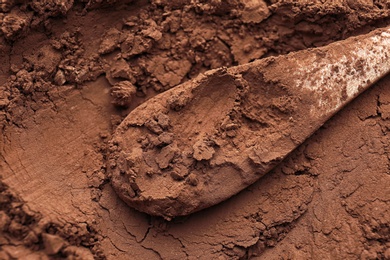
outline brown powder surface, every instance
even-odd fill
[[[389,5],[384,1],[201,1],[21,1],[7,0],[0,3],[0,125],[2,133],[0,139],[0,259],[275,259],[390,259],[390,199],[389,180],[390,77],[384,78],[346,107],[292,153],[272,171],[237,195],[217,205],[190,215],[168,221],[139,212],[127,206],[114,192],[106,169],[110,166],[109,154],[114,148],[109,141],[120,123],[133,109],[152,97],[211,69],[239,65],[256,59],[324,45],[352,35],[358,35],[389,24]],[[209,158],[214,152],[206,143],[197,143],[195,156],[200,160]],[[166,168],[175,149],[171,146],[157,162],[159,167]],[[164,126],[165,119],[161,116],[147,126],[158,133]],[[210,116],[230,105],[217,103],[210,105]],[[253,113],[261,113],[253,99],[246,109],[249,117]],[[172,96],[172,107],[180,109],[187,100]],[[217,102],[219,93],[206,89],[203,96]],[[222,77],[212,85],[229,88],[229,79]],[[157,142],[169,144],[172,136],[160,133]],[[234,126],[228,125],[228,134],[235,135]],[[179,172],[172,176],[180,179],[183,175]],[[231,180],[227,179],[220,185],[228,185]],[[196,185],[196,178],[189,181]]]

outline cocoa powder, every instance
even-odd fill
[[[158,259],[215,258],[227,259],[274,258],[312,259],[316,258],[385,259],[390,257],[389,244],[388,139],[390,107],[389,77],[382,80],[339,113],[274,169],[250,187],[225,202],[186,217],[175,218],[170,222],[141,213],[128,207],[112,189],[107,170],[111,165],[108,156],[116,148],[108,143],[117,127],[132,110],[157,94],[185,82],[210,69],[238,65],[261,58],[324,45],[389,24],[389,7],[386,1],[168,1],[60,1],[7,1],[0,2],[0,145],[0,259],[34,258]],[[156,134],[138,140],[141,144],[168,147],[158,159],[158,168],[163,168],[175,159],[177,151],[167,130],[166,118],[158,114],[147,126]],[[199,172],[205,167],[201,162],[217,152],[215,141],[207,139],[194,143]],[[194,187],[201,184],[184,166],[170,173],[173,179],[184,180]],[[294,100],[279,98],[274,109],[279,114],[294,108]],[[171,110],[181,110],[188,101],[185,94],[169,98]],[[241,136],[234,122],[226,121],[222,128],[227,137]],[[231,104],[210,104],[209,92],[204,91],[206,107],[219,110]],[[256,100],[249,100],[245,112],[249,119],[256,113]],[[182,123],[193,122],[199,128],[209,122],[185,119]],[[230,85],[230,78],[222,77],[216,84]],[[252,132],[262,126],[262,121],[251,125]],[[264,121],[273,120],[264,114]],[[217,92],[212,100],[218,100]]]

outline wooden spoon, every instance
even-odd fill
[[[390,28],[376,30],[366,35],[350,38],[324,47],[296,52],[288,55],[262,59],[245,65],[208,71],[192,80],[163,93],[144,103],[131,112],[116,130],[111,143],[108,168],[113,187],[119,196],[130,206],[140,211],[170,219],[176,216],[186,215],[216,204],[227,199],[253,183],[273,168],[339,110],[383,76],[387,74],[390,68]]]

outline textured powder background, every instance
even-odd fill
[[[135,211],[124,204],[112,189],[107,176],[109,141],[118,124],[137,106],[157,94],[186,81],[209,69],[242,64],[260,58],[323,45],[354,35],[358,35],[389,24],[389,5],[384,1],[222,1],[69,1],[3,1],[0,6],[0,177],[0,259],[31,258],[54,259],[284,259],[390,259],[389,205],[390,201],[389,179],[390,77],[383,79],[341,111],[272,171],[250,187],[225,202],[187,217],[176,218],[170,222]]]

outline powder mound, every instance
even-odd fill
[[[30,23],[32,17],[32,13],[26,13],[22,12],[17,9],[14,9],[14,10],[7,14],[6,14],[2,20],[2,23],[1,30],[7,40],[14,40],[22,34],[26,32]]]
[[[210,160],[213,156],[215,152],[214,148],[211,146],[207,145],[203,140],[199,140],[194,144],[193,149],[194,153],[193,154],[193,158],[198,161],[206,160]]]
[[[31,1],[30,6],[33,10],[39,14],[49,16],[55,16],[59,14],[65,15],[70,9],[73,5],[74,4],[74,0],[63,0],[59,1],[57,0],[52,0],[40,1],[35,0]]]
[[[128,107],[131,103],[131,101],[137,90],[135,86],[129,81],[122,81],[117,83],[112,87],[111,91],[111,95],[113,99],[112,103],[117,106],[126,107]]]
[[[243,2],[245,7],[241,14],[241,20],[246,23],[259,23],[268,18],[271,14],[266,3],[262,0],[244,0]]]

